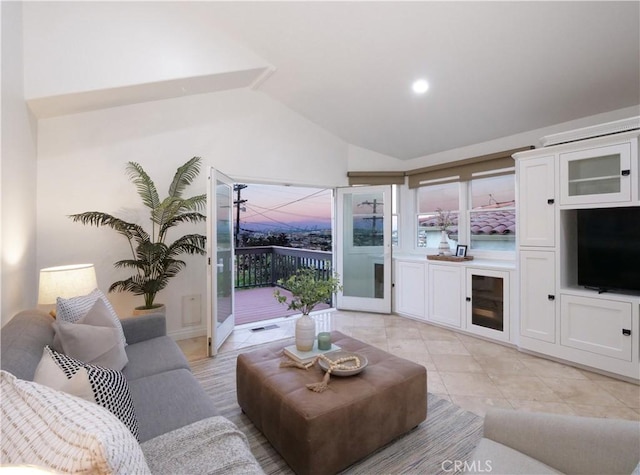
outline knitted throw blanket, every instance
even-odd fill
[[[251,452],[245,435],[229,420],[221,416],[216,416],[199,421],[149,440],[140,444],[151,472],[155,474],[176,474],[185,473],[201,475],[205,474],[236,475],[264,475],[263,471]]]

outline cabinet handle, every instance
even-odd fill
[[[468,302],[471,302],[471,297],[466,297],[466,301]]]
[[[630,170],[628,169],[624,170],[622,170],[621,173],[622,176],[629,176],[630,174]]]
[[[553,301],[555,300],[555,295],[549,294],[548,296],[548,300]]]
[[[548,198],[547,203],[550,205],[554,204],[555,200],[553,199],[549,199]]]
[[[622,329],[622,334],[626,336],[630,336],[631,334],[631,330],[629,329]]]

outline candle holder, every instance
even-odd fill
[[[331,339],[331,334],[328,332],[320,332],[318,335],[318,347],[317,345],[318,350],[326,351],[327,350],[331,349],[332,344]]]

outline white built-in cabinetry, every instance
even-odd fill
[[[428,264],[428,307],[429,311],[427,319],[434,322],[451,326],[457,328],[461,328],[462,318],[461,312],[462,304],[462,284],[463,286],[462,273],[463,269],[458,265]]]
[[[394,258],[394,306],[396,313],[465,332],[471,333],[499,341],[512,342],[511,320],[512,312],[513,292],[512,284],[515,266],[509,262],[481,261],[448,262],[428,260],[424,257]]]
[[[639,192],[640,184],[638,153],[639,130],[554,145],[514,154],[516,162],[518,221],[519,330],[518,344],[521,348],[635,379],[640,379],[640,295],[632,292],[611,292],[603,293],[578,287],[577,278],[575,210],[585,208],[640,206]]]
[[[395,259],[394,283],[395,297],[395,309],[398,313],[424,319],[426,307],[426,269],[423,263],[410,260]]]

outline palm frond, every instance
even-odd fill
[[[138,194],[141,198],[144,205],[153,210],[160,204],[159,196],[153,180],[149,176],[144,170],[141,165],[135,162],[129,162],[126,168],[130,179],[136,186]]]
[[[171,257],[174,257],[183,253],[190,254],[195,254],[206,255],[206,237],[199,234],[188,234],[190,235],[185,235],[175,241],[169,245],[167,255]]]
[[[199,173],[200,169],[200,165],[201,157],[193,157],[183,165],[177,169],[176,173],[169,188],[169,196],[179,198],[186,187],[193,182]]]
[[[160,230],[160,234],[165,234],[168,229],[177,225],[181,223],[189,222],[194,224],[206,221],[206,216],[200,213],[196,212],[186,213],[180,214],[165,222]]]
[[[67,216],[75,222],[79,222],[85,225],[91,225],[99,227],[104,226],[110,227],[128,239],[133,239],[136,234],[142,229],[138,224],[130,223],[106,213],[94,211],[91,211]]]

